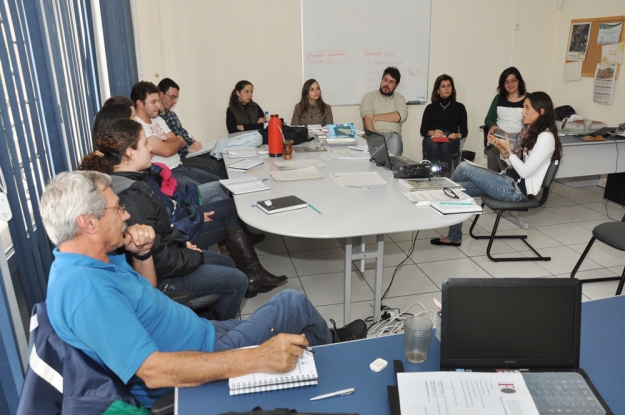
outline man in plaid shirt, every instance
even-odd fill
[[[190,136],[186,129],[184,129],[177,115],[172,109],[178,101],[180,88],[171,78],[164,78],[159,82],[158,87],[160,90],[159,95],[161,103],[161,110],[159,110],[159,115],[167,124],[170,129],[176,136],[180,136],[184,139],[186,143],[178,152],[184,166],[197,168],[217,175],[224,178],[227,178],[224,162],[214,158],[207,153],[193,157],[187,158],[188,154],[198,151],[202,148],[202,143]]]

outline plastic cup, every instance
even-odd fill
[[[422,316],[414,316],[406,319],[404,325],[405,347],[405,358],[412,363],[423,363],[427,358],[431,340],[433,326],[431,320]]]
[[[592,125],[593,121],[589,119],[584,119],[584,129],[586,130],[590,130],[592,129]]]

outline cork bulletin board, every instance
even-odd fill
[[[625,41],[625,16],[613,16],[611,17],[580,19],[571,20],[570,32],[566,47],[567,49],[565,56],[568,57],[569,42],[571,38],[571,33],[575,24],[586,23],[591,23],[585,59],[582,64],[582,76],[594,77],[597,64],[601,62],[602,44],[597,44],[597,42],[600,24],[605,23],[623,23],[623,27],[620,34],[619,43]],[[618,65],[616,77],[618,78],[618,69],[620,69],[620,65]],[[568,60],[567,58],[566,62],[575,62],[572,60]]]

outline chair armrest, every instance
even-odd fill
[[[160,398],[155,402],[151,408],[152,415],[170,415],[174,413],[175,398],[175,394],[176,393],[172,392]]]
[[[191,300],[192,296],[192,292],[190,291],[181,291],[179,292],[165,293],[166,297],[167,296],[174,301],[178,302],[179,303],[185,303]]]

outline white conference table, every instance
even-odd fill
[[[249,173],[228,172],[230,178],[253,175],[264,181],[270,190],[233,196],[238,214],[245,223],[260,230],[280,235],[303,238],[326,239],[334,238],[345,239],[345,287],[344,324],[351,322],[351,262],[359,260],[357,266],[363,273],[365,259],[375,259],[374,320],[378,321],[380,314],[384,244],[384,234],[399,232],[440,228],[459,223],[471,217],[471,214],[458,214],[445,217],[432,210],[429,206],[415,206],[402,195],[403,189],[390,171],[382,168],[367,160],[350,160],[322,161],[326,167],[318,169],[325,178],[309,180],[285,182],[277,182],[272,179],[269,172],[278,170],[273,161],[284,161],[283,157],[275,158],[260,154],[264,163]],[[387,181],[387,185],[369,186],[369,190],[361,188],[340,187],[334,183],[330,177],[332,173],[345,172],[368,172],[378,172],[383,179]],[[268,215],[254,206],[258,200],[294,195],[318,209],[322,214],[308,208]],[[293,151],[293,160],[320,159],[325,152],[309,153],[297,153]],[[366,250],[363,236],[376,235],[376,244],[373,250]],[[232,162],[225,153],[224,160],[227,166]],[[359,138],[359,145],[366,144],[364,139]],[[343,151],[348,147],[332,147]],[[311,142],[299,146],[314,146]]]

